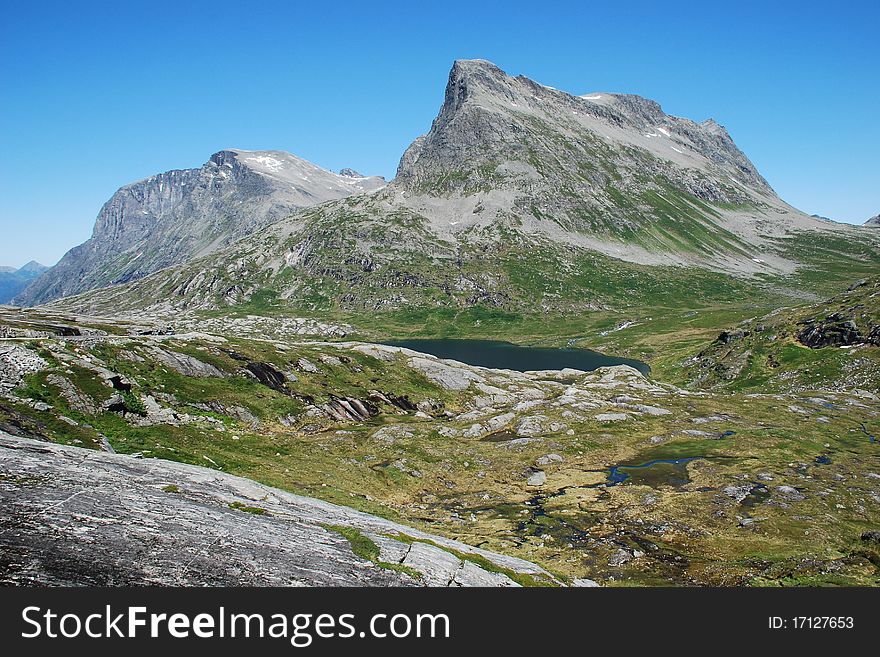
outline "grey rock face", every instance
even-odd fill
[[[408,361],[409,365],[421,373],[431,381],[446,389],[458,391],[465,390],[474,382],[480,382],[484,380],[470,368],[464,367],[459,367],[455,361],[447,361],[419,356],[412,358]]]
[[[560,454],[551,453],[540,457],[536,460],[536,464],[540,466],[545,466],[550,465],[554,463],[561,463],[565,461],[565,460]]]
[[[63,376],[52,373],[47,378],[47,382],[57,387],[71,409],[87,415],[93,415],[97,413],[98,409],[97,403],[90,396],[76,388],[70,380]]]
[[[199,378],[204,377],[221,377],[226,376],[219,369],[194,357],[178,352],[168,351],[155,347],[152,352],[160,363],[183,375]]]
[[[773,195],[772,190],[745,155],[736,146],[725,129],[711,119],[701,123],[665,114],[657,102],[634,95],[602,93],[578,97],[547,87],[521,76],[510,77],[493,64],[482,60],[455,61],[448,80],[444,103],[429,132],[410,147],[400,162],[396,182],[412,191],[475,192],[485,188],[503,188],[527,195],[547,214],[565,213],[573,222],[576,209],[599,211],[605,205],[607,185],[614,184],[627,194],[648,189],[633,173],[646,172],[706,201],[740,202],[749,198],[735,183],[739,183],[760,194]],[[590,203],[572,200],[580,197],[590,199]],[[558,200],[560,190],[571,191]]]
[[[378,189],[386,183],[380,177],[364,177],[352,172],[346,175],[334,174],[287,152],[228,149],[214,154],[202,168],[170,171],[121,187],[98,213],[91,239],[67,253],[58,264],[35,281],[15,299],[19,305],[35,305],[88,290],[135,280],[160,269],[206,255],[290,214],[301,208]]]
[[[601,422],[607,422],[620,421],[629,419],[628,415],[624,413],[603,413],[595,415],[595,419]]]
[[[545,472],[539,470],[530,474],[527,480],[527,486],[538,487],[543,486],[546,482],[547,477]]]
[[[516,572],[545,575],[545,571],[526,561],[481,550],[343,507],[277,490],[248,480],[204,468],[155,459],[141,459],[18,438],[0,434],[0,583],[23,585],[160,585],[311,586],[516,585],[507,575],[488,571],[445,550],[485,557],[497,565]],[[384,567],[355,555],[349,542],[332,527],[351,527],[376,540],[385,562],[400,563],[421,574],[419,578]],[[407,543],[388,537],[406,534]]]
[[[864,226],[869,227],[880,228],[880,213],[868,219],[864,224]]]
[[[787,485],[782,486],[777,486],[775,490],[777,494],[787,500],[794,501],[802,501],[806,496],[794,487]]]
[[[541,435],[547,431],[547,420],[546,416],[541,415],[525,416],[517,422],[515,427],[515,431],[517,435],[525,437],[532,437]]]

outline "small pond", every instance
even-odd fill
[[[682,486],[690,482],[687,467],[688,463],[700,457],[687,457],[675,459],[658,459],[636,465],[620,465],[609,468],[607,485],[616,485],[625,482],[637,485],[646,485],[654,487],[665,486],[672,486],[677,487]]]

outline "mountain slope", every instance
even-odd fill
[[[880,227],[880,214],[870,218],[862,225],[870,227]]]
[[[829,225],[801,214],[781,201],[722,127],[711,119],[701,123],[665,114],[656,102],[633,95],[597,93],[576,97],[520,77],[511,77],[487,61],[458,61],[450,73],[444,103],[428,134],[416,140],[403,157],[393,189],[402,188],[412,209],[432,214],[432,200],[418,197],[427,195],[462,199],[451,217],[438,217],[433,228],[459,233],[468,227],[501,220],[560,241],[583,245],[612,256],[644,264],[694,264],[729,271],[790,271],[792,263],[767,252],[761,264],[752,259],[766,250],[767,237],[779,237],[790,229],[830,229]]]
[[[10,267],[0,267],[0,303],[7,303],[28,286],[28,285],[49,268],[34,261],[30,262],[18,269]]]
[[[753,318],[721,333],[716,340],[685,362],[684,372],[690,382],[704,388],[715,388],[798,391],[820,388],[830,389],[859,388],[875,392],[880,386],[880,276],[854,283],[847,291],[822,302],[791,308],[780,308],[764,316]]]
[[[124,186],[100,210],[91,239],[67,253],[58,264],[17,297],[16,303],[34,305],[92,289],[134,280],[166,267],[208,254],[290,214],[300,208],[381,188],[385,181],[377,177],[363,177],[349,170],[347,175],[334,174],[291,154],[279,151],[248,151],[232,149],[217,152],[202,168],[170,171]]]
[[[599,93],[579,98],[520,77],[511,77],[487,61],[459,61],[452,67],[442,107],[429,132],[416,140],[403,156],[395,180],[378,193],[344,199],[302,211],[213,256],[159,274],[138,284],[67,301],[66,307],[100,312],[149,307],[175,311],[247,304],[263,309],[270,302],[309,308],[366,311],[391,308],[491,306],[507,310],[562,310],[576,312],[630,300],[649,306],[660,300],[752,295],[754,283],[778,284],[801,268],[824,282],[834,268],[849,277],[879,266],[876,234],[808,217],[779,199],[721,126],[711,120],[699,123],[666,115],[655,102],[634,96]],[[761,274],[745,286],[730,276]],[[787,283],[795,295],[805,293],[800,283]]]

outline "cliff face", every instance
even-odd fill
[[[68,252],[57,265],[32,284],[16,298],[16,304],[33,305],[93,289],[134,280],[166,267],[208,254],[304,207],[377,189],[384,185],[382,178],[334,174],[286,152],[227,150],[215,153],[202,168],[170,171],[122,187],[101,209],[89,240]]]

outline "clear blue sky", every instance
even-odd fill
[[[805,211],[857,223],[880,211],[880,44],[880,2],[678,2],[400,2],[289,2],[252,1],[49,2],[0,0],[0,264],[18,266],[33,258],[52,265],[67,249],[89,237],[99,207],[123,184],[168,169],[198,166],[223,147],[288,150],[333,170],[346,166],[392,178],[399,158],[411,140],[427,130],[440,105],[449,67],[455,58],[488,58],[506,70],[576,94],[599,90],[637,93],[658,100],[667,112],[700,120],[711,117],[722,123],[783,198]]]

